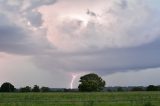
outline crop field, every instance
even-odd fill
[[[102,92],[98,93],[0,93],[0,106],[160,106],[160,92],[113,92]]]

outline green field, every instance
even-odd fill
[[[116,92],[112,93],[106,92],[103,92],[99,93],[0,93],[0,106],[160,106],[160,92]],[[149,105],[149,101],[151,104],[153,105]]]

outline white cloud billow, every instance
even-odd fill
[[[47,28],[47,37],[50,42],[57,48],[47,55],[42,55],[35,58],[37,65],[42,68],[49,70],[54,70],[66,72],[93,72],[107,74],[132,70],[137,70],[149,68],[160,67],[160,62],[158,56],[160,52],[157,46],[159,41],[160,27],[159,28],[160,22],[159,15],[155,14],[159,11],[152,10],[147,2],[143,1],[135,0],[107,0],[109,1],[101,0],[94,0],[91,4],[90,0],[82,1],[75,1],[71,0],[67,1],[62,0],[53,6],[45,7],[39,9],[40,13],[42,13],[43,19],[44,21],[43,26]]]
[[[107,1],[103,0],[99,1],[104,3],[100,4],[102,8],[95,7],[99,2],[95,0],[93,4],[94,5],[86,4],[88,2],[81,2],[81,3],[88,6],[83,6],[76,8],[72,12],[70,7],[63,9],[59,8],[54,11],[54,7],[52,11],[50,7],[45,10],[49,12],[42,11],[43,16],[45,23],[44,23],[48,29],[48,37],[51,42],[59,49],[63,51],[64,50],[70,50],[72,51],[81,49],[96,48],[106,48],[104,47],[113,48],[134,47],[153,42],[155,40],[159,37],[160,31],[159,25],[160,21],[158,17],[157,18],[155,13],[146,5],[145,1],[131,0],[120,0],[118,1],[112,0]],[[64,6],[65,7],[69,6],[72,4],[71,0],[61,4],[61,1],[56,8]],[[79,2],[73,2],[78,4]]]

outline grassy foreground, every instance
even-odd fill
[[[118,92],[112,93],[106,92],[103,92],[99,93],[0,93],[0,106],[160,106],[160,92],[122,92],[116,93]]]

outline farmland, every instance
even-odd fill
[[[59,93],[0,93],[0,106],[160,106],[160,92],[105,92],[93,93],[95,92],[89,93],[77,93],[79,92],[73,93],[67,93],[61,92]]]

